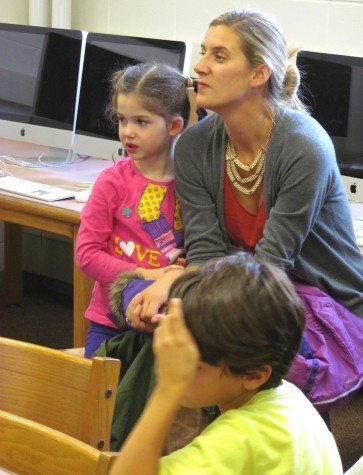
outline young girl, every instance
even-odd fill
[[[190,107],[187,89],[187,81],[177,69],[166,65],[143,63],[115,73],[112,79],[112,94],[108,112],[118,120],[119,137],[128,155],[102,172],[95,183],[90,197],[82,211],[76,249],[76,261],[80,269],[95,280],[91,301],[85,315],[91,322],[85,349],[85,357],[91,357],[102,342],[120,332],[107,316],[109,309],[108,298],[109,286],[120,272],[136,270],[146,279],[157,279],[169,269],[177,267],[172,265],[183,252],[183,229],[179,204],[175,197],[174,190],[173,152],[175,140],[187,125],[189,119]]]

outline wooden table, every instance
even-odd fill
[[[65,200],[49,203],[6,193],[0,191],[0,220],[5,221],[5,234],[4,238],[5,250],[5,260],[4,264],[5,278],[5,299],[7,304],[20,303],[22,294],[22,272],[21,251],[22,225],[64,236],[70,239],[75,245],[80,221],[80,213],[83,205],[72,200]],[[6,168],[16,176],[36,181],[52,184],[73,186],[79,182],[93,182],[100,171],[111,164],[109,161],[91,158],[84,161],[80,161],[55,168],[24,168],[8,164]],[[74,298],[73,329],[73,339],[75,347],[83,347],[85,342],[88,328],[88,320],[84,318],[84,312],[88,305],[93,284],[92,280],[80,271],[73,261],[73,294]],[[0,155],[14,155],[14,149],[17,157],[25,157],[29,155],[29,149],[34,154],[40,153],[43,148],[27,144],[18,144],[1,138],[0,143]],[[351,203],[352,216],[363,216],[363,203]]]
[[[21,302],[22,292],[22,231],[21,226],[26,226],[69,238],[72,242],[74,248],[80,223],[80,213],[84,204],[78,203],[73,199],[63,200],[49,203],[0,191],[0,220],[4,221],[4,245],[5,251],[4,262],[5,284],[5,303],[10,304],[17,304]],[[86,160],[79,160],[60,167],[30,168],[6,164],[7,170],[17,177],[45,183],[69,186],[77,190],[76,183],[89,182],[94,182],[100,171],[111,164],[109,161],[98,159],[90,158]],[[84,318],[84,313],[89,303],[93,282],[89,277],[82,273],[76,265],[73,256],[73,340],[75,348],[84,346],[88,328],[88,320]],[[0,155],[7,155],[19,157],[27,157],[31,148],[33,155],[38,152],[39,147],[27,144],[18,144],[1,138],[0,143]]]

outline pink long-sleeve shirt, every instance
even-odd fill
[[[108,318],[109,305],[108,296],[109,286],[120,272],[134,269],[138,266],[146,268],[161,268],[170,264],[183,253],[183,228],[179,205],[174,192],[174,180],[163,182],[152,181],[139,172],[130,158],[125,158],[102,171],[94,184],[91,195],[81,214],[81,222],[76,245],[76,262],[80,269],[95,280],[91,301],[85,315],[89,320],[112,327],[116,327]]]

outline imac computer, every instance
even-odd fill
[[[363,202],[363,58],[359,57],[304,51],[300,51],[297,58],[297,64],[302,74],[302,90],[304,97],[311,109],[311,114],[323,126],[330,136],[334,144],[339,167],[349,200]]]
[[[42,162],[46,163],[47,159],[58,162],[65,160],[72,149],[75,125],[75,115],[79,82],[83,36],[81,31],[0,23],[0,137],[28,143],[44,145],[45,152],[42,156]],[[36,157],[22,158],[30,166],[37,166]]]
[[[123,156],[123,151],[119,141],[117,128],[111,124],[105,115],[105,108],[109,98],[109,81],[114,71],[140,62],[153,61],[166,63],[176,67],[187,77],[189,71],[191,55],[191,43],[180,41],[143,38],[95,33],[88,33],[86,40],[79,100],[75,136],[73,149],[74,153],[84,158],[90,156],[106,159],[116,159]]]

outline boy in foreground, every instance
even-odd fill
[[[321,475],[343,474],[339,454],[333,437],[320,416],[300,390],[283,379],[287,374],[300,345],[305,322],[304,311],[292,285],[284,272],[269,264],[258,262],[249,254],[239,253],[209,263],[202,267],[184,274],[175,281],[171,290],[167,316],[160,318],[160,323],[154,334],[153,347],[156,360],[157,384],[144,412],[124,445],[111,471],[110,475],[200,474],[232,475],[236,474]],[[187,446],[162,458],[164,444],[175,416],[181,406],[196,408],[218,405],[221,415]]]

